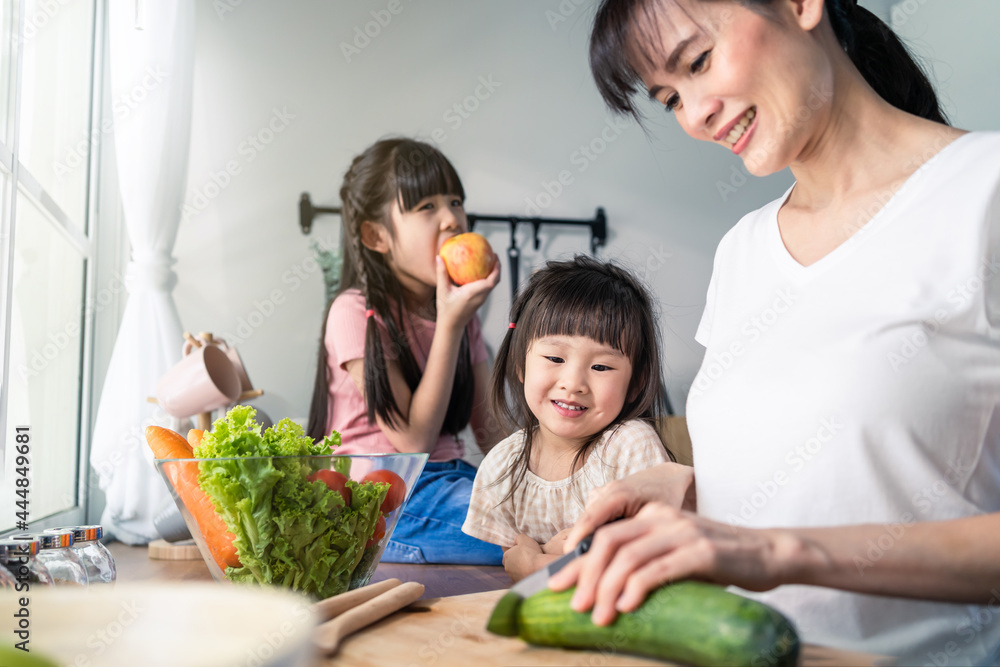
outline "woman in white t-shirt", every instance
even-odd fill
[[[885,24],[851,0],[699,1],[695,0],[602,0],[591,37],[591,64],[599,89],[613,110],[639,115],[633,95],[640,91],[668,108],[688,134],[739,154],[749,172],[762,177],[790,166],[796,183],[782,198],[743,218],[720,242],[697,339],[707,351],[688,398],[687,411],[695,468],[666,463],[598,490],[567,540],[568,547],[605,521],[622,515],[635,517],[598,530],[591,552],[551,579],[554,589],[578,584],[572,605],[601,624],[639,605],[649,591],[667,581],[694,577],[736,586],[792,617],[805,641],[906,657],[917,664],[978,664],[997,659],[1000,625],[1000,278],[1000,133],[967,133],[947,126],[926,78]]]

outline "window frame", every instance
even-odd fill
[[[10,471],[4,470],[4,459],[14,424],[10,423],[8,413],[10,364],[11,318],[13,303],[13,269],[19,194],[32,202],[55,229],[65,237],[83,260],[83,288],[80,319],[80,378],[76,448],[75,493],[71,506],[43,517],[29,516],[29,531],[59,525],[74,525],[94,522],[89,459],[93,420],[96,411],[95,388],[95,316],[88,304],[94,304],[98,274],[106,274],[120,266],[120,254],[114,251],[106,268],[97,263],[105,244],[101,244],[101,204],[117,200],[117,190],[110,197],[103,181],[109,157],[104,155],[105,140],[91,142],[87,167],[86,205],[83,219],[74,223],[19,160],[24,55],[21,43],[26,23],[26,0],[0,0],[10,10],[12,33],[0,36],[6,51],[4,61],[9,70],[9,87],[4,92],[8,100],[6,131],[0,138],[0,169],[6,177],[0,192],[0,309],[0,340],[3,344],[0,374],[0,478],[7,478]],[[105,102],[107,0],[95,0],[91,14],[92,28],[90,48],[91,62],[87,127],[91,137],[99,136],[101,125],[109,110]],[[114,319],[114,328],[120,319],[120,308],[113,308],[107,316]],[[121,214],[110,216],[113,225],[120,230]],[[0,531],[6,530],[7,518],[0,521]],[[12,521],[14,508],[9,508]]]

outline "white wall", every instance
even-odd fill
[[[321,274],[311,262],[310,240],[337,243],[339,218],[319,217],[309,238],[298,232],[298,194],[309,191],[316,205],[336,205],[340,179],[353,155],[389,133],[436,139],[464,179],[469,212],[525,214],[527,198],[536,198],[564,170],[574,179],[543,212],[549,216],[590,217],[602,205],[609,216],[610,242],[602,254],[628,263],[647,278],[662,302],[666,374],[673,403],[681,409],[703,351],[693,340],[718,239],[744,213],[778,196],[790,183],[789,173],[743,182],[740,161],[719,148],[690,141],[669,118],[655,115],[648,137],[635,125],[613,130],[587,69],[586,44],[595,1],[589,0],[399,0],[400,9],[370,42],[348,60],[340,48],[390,5],[389,0],[262,2],[220,0],[199,2],[193,133],[187,199],[193,212],[180,229],[176,249],[180,281],[175,296],[185,328],[240,336],[239,347],[253,383],[267,392],[257,404],[272,417],[304,417],[308,410],[324,301]],[[931,57],[954,123],[970,129],[996,129],[1000,92],[995,26],[1000,25],[1000,4],[994,0],[909,0],[897,4],[903,34]],[[534,263],[589,248],[586,232],[543,230],[543,248],[534,252],[525,229],[521,236],[523,278]],[[496,345],[506,329],[509,290],[506,276],[482,311],[488,343]],[[460,124],[450,109],[475,93],[482,79],[495,81],[496,87]],[[509,241],[505,226],[481,227],[501,256]],[[601,150],[601,132],[613,139],[592,162],[576,151],[592,142]],[[258,135],[271,142],[256,152],[247,139]],[[718,184],[732,179],[737,191],[721,196]],[[240,173],[222,176],[228,164]]]

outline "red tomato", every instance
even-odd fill
[[[381,510],[383,514],[387,514],[397,508],[403,503],[406,493],[406,487],[402,478],[395,473],[388,470],[376,470],[369,473],[363,478],[362,482],[381,482],[390,484],[390,488],[381,506]]]
[[[365,547],[367,548],[372,546],[378,544],[385,535],[386,529],[386,521],[384,515],[380,514],[376,524],[372,538],[366,543]]]
[[[350,508],[352,494],[346,483],[347,479],[343,474],[331,469],[322,469],[311,474],[306,478],[310,481],[315,481],[319,480],[325,483],[328,488],[341,494],[346,506]]]

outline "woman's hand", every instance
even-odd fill
[[[559,555],[545,553],[542,547],[532,538],[524,534],[518,534],[515,539],[515,544],[504,551],[503,560],[503,565],[508,575],[515,582],[536,571],[559,557]]]
[[[440,257],[436,257],[437,284],[436,288],[437,324],[457,330],[463,329],[500,280],[500,263],[494,254],[494,267],[486,278],[468,283],[460,286],[453,283],[448,275],[444,260]]]
[[[585,537],[601,526],[617,518],[635,516],[646,503],[659,502],[678,509],[695,510],[695,489],[693,468],[675,463],[667,462],[646,469],[621,479],[613,481],[590,492],[585,510],[570,531],[565,542],[564,551],[570,551]]]
[[[754,530],[721,524],[662,503],[647,503],[633,518],[599,529],[587,554],[570,563],[550,579],[549,586],[556,591],[578,585],[570,606],[581,613],[593,608],[592,621],[598,625],[607,625],[613,621],[617,613],[636,610],[652,590],[666,583],[687,578],[694,578],[739,586],[749,590],[767,590],[784,583],[790,555],[801,548],[800,540],[781,531]]]

